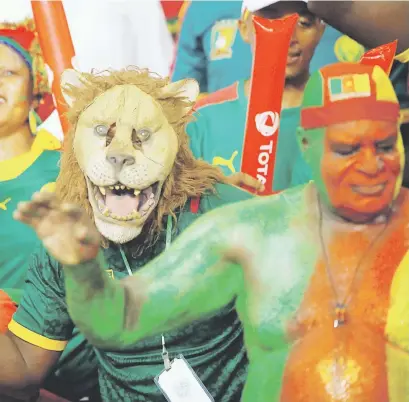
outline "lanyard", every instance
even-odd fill
[[[172,240],[172,236],[173,224],[171,215],[168,215],[167,219],[166,232],[166,241],[165,250],[167,250],[168,249],[170,245]],[[119,249],[124,263],[128,273],[130,277],[131,276],[133,275],[131,268],[122,247],[122,245],[119,245]]]
[[[172,239],[172,234],[173,224],[171,215],[168,215],[167,220],[166,231],[166,235],[165,250],[167,250],[171,243]],[[162,356],[164,363],[166,371],[169,371],[171,368],[171,363],[169,358],[168,351],[166,350],[164,337],[162,334]],[[119,245],[119,249],[124,263],[128,272],[129,276],[133,275],[130,265],[121,244]]]

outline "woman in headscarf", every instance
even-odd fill
[[[54,107],[48,84],[46,70],[32,19],[28,19],[18,24],[0,24],[0,290],[0,320],[0,332],[5,332],[9,322],[23,293],[23,287],[31,256],[38,243],[38,239],[34,232],[12,218],[12,214],[18,203],[38,191],[53,191],[54,183],[59,173],[59,164],[61,144],[57,138],[42,127],[42,120],[48,117]],[[67,346],[54,371],[46,382],[45,387],[74,401],[86,395],[93,401],[98,401],[99,395],[93,351],[77,333]],[[60,401],[54,397],[42,395],[40,401]]]
[[[60,148],[58,139],[43,129],[38,129],[39,118],[36,110],[44,106],[43,97],[48,91],[48,81],[32,21],[28,20],[20,24],[0,24],[0,288],[15,289],[9,292],[18,303],[18,292],[23,286],[30,256],[38,241],[36,235],[11,217],[19,201],[40,190],[56,179],[59,171],[58,162],[61,155],[56,150]]]

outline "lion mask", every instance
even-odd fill
[[[195,80],[184,80],[174,83],[151,75],[147,70],[129,69],[120,71],[109,71],[98,74],[89,74],[66,70],[62,76],[61,85],[64,96],[70,108],[67,116],[72,127],[66,139],[56,191],[58,196],[64,201],[79,204],[88,210],[103,237],[115,243],[126,243],[138,237],[149,216],[155,215],[153,229],[160,229],[163,216],[169,214],[175,217],[174,211],[185,203],[189,197],[197,196],[214,186],[215,182],[223,180],[219,170],[201,161],[195,160],[189,149],[185,126],[191,118],[191,110],[200,90]]]

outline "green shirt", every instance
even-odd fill
[[[177,330],[164,334],[167,347],[171,358],[182,353],[213,396],[216,401],[235,402],[239,400],[246,375],[247,359],[243,343],[241,326],[232,301],[229,305],[207,318]],[[24,296],[17,312],[14,316],[10,329],[15,335],[31,343],[47,349],[62,350],[70,337],[74,328],[73,323],[69,317],[65,300],[64,277],[61,265],[46,253],[44,249],[36,254],[30,269]],[[138,343],[132,349],[119,352],[97,350],[101,393],[105,401],[135,401],[164,402],[164,398],[154,383],[154,377],[162,371],[164,366],[161,355],[161,336],[154,336]],[[165,249],[166,229],[155,246],[140,256],[133,254],[130,245],[122,246],[125,258],[121,257],[121,248],[116,244],[103,251],[109,267],[107,274],[115,280],[128,276],[125,259],[134,273]],[[201,215],[206,212],[228,203],[232,203],[250,198],[251,194],[234,187],[223,185],[217,185],[218,194],[203,196],[196,214],[189,202],[178,215],[178,222],[174,238]]]
[[[190,146],[196,158],[202,159],[214,165],[220,166],[225,174],[230,174],[241,171],[241,162],[245,129],[248,100],[244,92],[244,81],[240,81],[229,89],[225,90],[222,96],[215,96],[215,103],[206,104],[198,109],[196,115],[196,120],[188,124],[187,131],[190,138]],[[299,162],[301,154],[296,138],[296,133],[300,118],[300,107],[281,110],[280,128],[277,147],[276,160],[273,182],[273,190],[278,191],[294,186],[307,183],[311,178],[309,174],[305,173],[304,165]]]
[[[43,186],[51,182],[55,182],[59,172],[58,162],[60,157],[60,153],[55,151],[43,151],[34,161],[29,167],[16,177],[6,180],[0,179],[0,288],[9,288],[22,289],[29,264],[30,255],[39,243],[39,241],[34,231],[26,225],[15,220],[12,215],[20,201],[29,201],[34,193],[41,190]],[[13,160],[7,162],[6,166],[3,166],[4,162],[0,164],[1,169],[11,170]]]
[[[59,172],[60,152],[56,151],[60,145],[59,141],[45,130],[40,130],[37,134],[32,146],[28,152],[12,159],[0,162],[0,285],[16,303],[20,301],[33,253],[40,245],[40,241],[33,230],[26,225],[15,220],[12,215],[16,208],[18,203],[22,201],[29,201],[34,193],[43,190],[52,191]],[[89,389],[97,385],[96,359],[92,349],[86,345],[83,337],[75,336],[66,349],[62,357],[57,364],[57,371],[52,373],[44,386],[59,394],[70,396],[74,383],[79,391],[87,393]],[[36,306],[26,307],[29,314],[37,312]],[[76,366],[85,367],[88,376],[80,371]],[[44,278],[46,284],[49,278]]]

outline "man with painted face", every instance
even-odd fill
[[[262,197],[219,209],[199,220],[181,236],[167,252],[121,283],[109,281],[104,272],[106,262],[98,250],[98,232],[82,211],[72,206],[78,219],[72,219],[66,211],[69,206],[56,204],[44,210],[37,199],[20,207],[16,217],[34,228],[44,240],[47,248],[64,266],[68,308],[72,318],[90,342],[104,349],[123,349],[153,334],[162,333],[214,311],[236,297],[236,308],[243,325],[250,366],[241,400],[245,402],[304,402],[308,401],[409,402],[409,385],[406,378],[409,368],[407,283],[409,276],[408,230],[409,214],[408,191],[400,188],[404,160],[399,125],[399,104],[390,81],[382,68],[357,64],[333,64],[311,75],[306,87],[302,107],[299,136],[305,158],[311,167],[314,181],[269,197]],[[60,226],[52,225],[52,219],[58,219]],[[116,319],[106,322],[107,314]]]
[[[409,109],[409,69],[408,65],[409,59],[409,2],[405,1],[315,1],[308,0],[308,6],[309,10],[337,29],[357,40],[368,48],[372,48],[398,39],[397,46],[397,54],[390,76],[401,105],[402,123],[401,129],[406,156],[406,163],[403,178],[403,185],[409,188]]]

